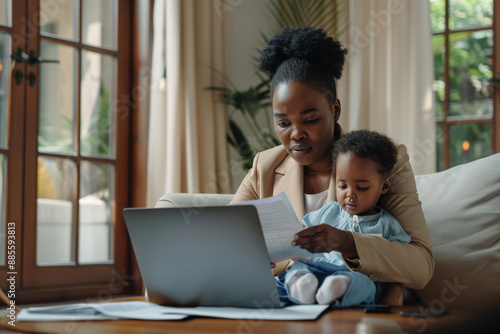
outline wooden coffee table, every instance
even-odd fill
[[[374,317],[394,320],[405,332],[422,333],[432,329],[438,332],[440,328],[445,329],[462,322],[469,322],[473,319],[471,314],[457,311],[453,311],[448,315],[437,318],[429,318],[405,317],[400,315],[400,311],[416,311],[420,308],[416,306],[405,306],[403,307],[393,307],[391,314],[369,314],[364,312],[362,308],[353,308],[329,311],[322,315],[315,321],[273,321],[251,320],[236,320],[213,318],[193,317],[178,321],[111,320],[80,321],[42,322],[24,322],[16,321],[15,326],[9,325],[10,318],[4,317],[1,322],[1,326],[7,330],[28,333],[114,333],[118,334],[147,333],[186,333],[267,333],[271,334],[280,333],[355,333],[357,324],[365,317]],[[140,297],[127,300],[145,300]]]

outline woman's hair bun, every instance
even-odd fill
[[[321,28],[305,27],[290,28],[286,27],[281,33],[274,36],[269,40],[268,44],[263,50],[260,56],[259,70],[267,74],[272,78],[279,67],[284,61],[292,58],[305,60],[337,79],[341,78],[343,68],[347,51],[347,49],[343,48],[341,43],[328,36],[325,30]]]

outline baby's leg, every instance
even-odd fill
[[[289,280],[288,284],[288,288],[290,296],[296,300],[303,304],[315,304],[315,295],[317,288],[318,284],[318,280],[313,274],[309,273],[298,272]]]
[[[315,296],[318,304],[329,304],[335,300],[343,296],[347,290],[353,278],[345,275],[330,275],[332,276],[327,276],[318,290]]]

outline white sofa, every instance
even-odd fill
[[[434,309],[448,309],[475,310],[485,307],[500,307],[500,153],[437,173],[416,176],[417,188],[431,236],[436,264],[434,276],[424,289],[415,292],[423,304]],[[232,194],[177,194],[165,194],[158,201],[155,207],[168,207],[177,206],[181,207],[225,205],[231,200]]]

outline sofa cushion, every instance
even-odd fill
[[[420,299],[426,306],[436,309],[446,308],[474,310],[480,308],[500,305],[500,154],[496,154],[437,173],[425,175],[416,176],[417,188],[429,229],[434,251],[435,265],[434,275],[425,288],[416,292]]]
[[[187,193],[167,193],[162,196],[157,202],[155,206],[156,208],[165,207],[194,207],[217,206],[222,206],[226,205],[230,202],[234,195],[235,194],[209,194],[199,193],[195,194]]]

